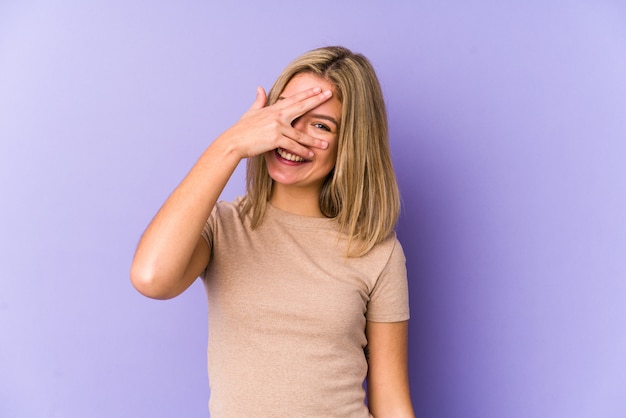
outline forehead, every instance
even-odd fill
[[[287,84],[283,90],[283,96],[288,96],[310,88],[319,87],[323,90],[330,90],[335,91],[334,85],[328,80],[311,73],[299,73],[292,78]]]

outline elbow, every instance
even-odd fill
[[[133,263],[130,273],[130,279],[133,286],[138,292],[147,297],[154,299],[163,300],[175,297],[177,294],[168,289],[164,284],[167,280],[155,273],[154,269],[139,266]]]

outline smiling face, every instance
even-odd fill
[[[310,148],[314,153],[313,157],[308,160],[281,149],[274,150],[266,153],[265,158],[269,174],[278,188],[289,186],[307,189],[319,194],[324,180],[334,167],[337,159],[337,140],[342,108],[341,103],[334,95],[330,99],[293,121],[292,126],[298,130],[311,136],[328,142],[327,149]],[[279,98],[286,98],[304,90],[315,87],[334,91],[334,87],[329,81],[310,73],[302,73],[293,77],[286,86]]]

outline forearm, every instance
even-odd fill
[[[131,268],[131,281],[140,292],[148,296],[161,299],[175,296],[191,284],[200,271],[189,271],[202,229],[224,187],[241,159],[230,145],[227,138],[219,137],[207,148],[187,175],[167,199],[148,226],[139,242]]]
[[[187,175],[166,201],[149,225],[139,242],[131,269],[131,281],[138,290],[147,296],[161,299],[173,297],[185,290],[198,275],[209,260],[208,247],[200,241],[202,229],[218,198],[233,172],[242,159],[262,154],[279,147],[298,155],[313,155],[309,147],[327,148],[328,143],[298,131],[291,125],[293,120],[327,100],[331,95],[330,91],[321,94],[321,88],[313,88],[299,93],[272,106],[266,107],[266,94],[262,88],[258,88],[255,102],[239,121],[216,139],[207,149]]]

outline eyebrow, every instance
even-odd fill
[[[314,118],[326,120],[332,122],[337,128],[339,125],[339,123],[333,117],[321,114],[310,114],[310,116]]]

